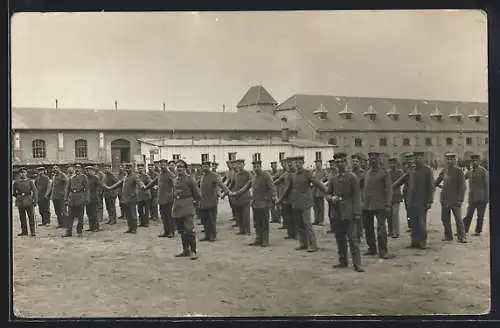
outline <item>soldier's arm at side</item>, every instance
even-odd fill
[[[45,195],[44,195],[46,199],[50,199],[51,191],[52,193],[53,183],[53,179],[50,179],[49,177],[47,184],[47,189]]]
[[[358,218],[360,217],[361,213],[361,193],[359,180],[357,178],[354,174],[351,174],[351,178],[352,198],[352,203],[353,215]]]
[[[284,200],[283,199],[287,197],[290,192],[292,188],[292,183],[291,179],[286,179],[285,182],[285,186],[283,192],[283,193],[280,198],[279,198],[277,202],[280,203]]]
[[[86,202],[89,202],[90,200],[90,190],[89,181],[86,175],[84,175],[83,185],[84,187],[85,196]]]
[[[274,183],[272,178],[268,173],[266,176],[266,181],[267,185],[271,192],[271,196],[273,201],[275,201],[277,198],[277,191]]]
[[[428,207],[430,208],[432,204],[434,199],[435,183],[432,170],[431,168],[428,168],[426,178],[427,193],[428,197],[427,202]]]
[[[390,175],[388,172],[385,174],[384,181],[384,203],[385,207],[391,207],[391,202],[392,200],[393,190]]]
[[[36,186],[34,182],[32,181],[30,181],[31,187],[33,193],[32,198],[33,196],[33,203],[36,204],[38,203],[38,191]]]

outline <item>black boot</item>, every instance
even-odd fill
[[[182,252],[176,255],[176,257],[186,257],[190,256],[189,250],[189,246],[187,238],[183,232],[181,235],[181,239],[183,250]]]
[[[197,253],[196,236],[194,235],[190,235],[189,238],[190,254],[190,258],[191,260],[195,260],[198,258]]]

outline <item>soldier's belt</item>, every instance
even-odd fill
[[[178,195],[174,197],[176,198],[174,199],[178,200],[190,198],[192,198],[191,194],[190,196],[180,196]]]
[[[82,192],[85,190],[70,190],[74,193]]]

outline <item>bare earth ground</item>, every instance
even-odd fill
[[[16,314],[23,317],[93,317],[116,316],[172,316],[195,315],[234,316],[320,315],[371,315],[472,314],[489,312],[490,299],[489,220],[485,221],[484,236],[470,238],[470,243],[443,242],[438,198],[429,214],[429,249],[424,251],[403,249],[410,241],[402,218],[402,238],[389,240],[390,251],[397,257],[389,260],[363,256],[366,273],[356,273],[351,269],[331,269],[338,260],[333,235],[326,234],[327,227],[315,227],[321,251],[314,253],[294,251],[297,242],[283,239],[285,232],[276,224],[271,225],[271,248],[249,247],[250,237],[235,235],[236,230],[231,225],[227,201],[221,202],[219,212],[218,243],[198,243],[200,257],[197,261],[173,258],[180,249],[180,240],[157,238],[162,229],[159,222],[152,224],[150,228],[140,228],[137,235],[123,234],[127,224],[122,220],[115,226],[103,225],[104,231],[96,233],[84,233],[83,237],[61,238],[63,231],[55,229],[55,217],[51,227],[40,227],[36,238],[15,236],[19,231],[18,209],[14,209],[14,268],[14,306]],[[202,235],[198,226],[198,239]],[[367,248],[363,242],[362,251]],[[401,218],[405,215],[402,207]]]

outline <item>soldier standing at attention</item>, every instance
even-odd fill
[[[103,191],[103,194],[106,210],[108,214],[108,220],[106,223],[111,225],[116,224],[117,220],[116,209],[116,200],[117,196],[115,190],[108,190],[102,187]],[[104,167],[104,185],[113,185],[120,180],[115,176],[111,170],[111,164],[106,164]]]
[[[388,214],[391,208],[392,194],[392,185],[389,173],[384,169],[380,167],[379,153],[375,152],[369,153],[370,163],[370,167],[364,177],[364,204],[363,202],[365,237],[369,248],[365,255],[373,255],[377,254],[377,244],[380,258],[385,259],[389,259],[387,240],[387,227],[386,223]],[[374,221],[375,216],[377,221],[377,236],[375,236]]]
[[[57,228],[63,228],[65,224],[67,215],[65,201],[66,192],[68,181],[68,177],[62,171],[58,166],[53,166],[52,170],[53,174],[53,177],[51,189],[51,197],[55,213],[57,217]]]
[[[211,171],[215,174],[220,178],[221,178],[218,172],[217,171],[219,163],[213,162],[211,164]],[[217,222],[218,214],[218,202],[214,213],[216,222]],[[217,197],[218,199],[222,197],[222,193],[221,193],[219,188],[217,188]]]
[[[277,191],[278,199],[282,195],[284,187],[284,176],[286,173],[287,166],[285,158],[280,161],[281,169],[274,177],[273,175],[273,181],[275,184]],[[288,222],[289,221],[285,222],[284,207],[281,203],[276,203],[276,208],[279,212],[278,215],[283,219],[282,224],[282,226],[278,229],[288,229],[287,226],[288,226]]]
[[[451,212],[452,212],[455,220],[457,231],[457,236],[458,242],[464,243],[468,242],[466,240],[464,224],[462,216],[462,205],[464,200],[466,184],[465,183],[465,177],[463,171],[457,167],[457,163],[456,154],[449,152],[445,154],[445,156],[447,163],[447,167],[440,172],[435,184],[436,186],[440,186],[440,183],[443,182],[442,190],[440,194],[441,208],[441,218],[444,228],[444,236],[443,241],[451,241],[453,238],[451,223]]]
[[[333,219],[332,206],[331,202],[327,199],[327,205],[328,209],[327,213],[329,220],[329,224],[330,226],[328,231],[326,232],[329,234],[334,233],[334,223]],[[328,179],[329,179],[336,174],[335,160],[332,159],[328,161],[329,165],[328,169],[327,170]]]
[[[98,220],[98,222],[102,222],[103,220],[104,206],[104,201],[103,197],[104,189],[102,186],[104,181],[105,176],[103,172],[103,164],[99,164],[94,166],[94,174],[99,178],[100,184],[97,185],[97,187],[96,194],[97,192],[96,201],[97,199],[96,206],[96,216]]]
[[[254,156],[253,165],[254,175],[252,181],[248,182],[241,190],[235,192],[236,197],[250,185],[252,186],[252,199],[251,203],[253,212],[254,226],[256,233],[256,237],[254,242],[249,245],[256,246],[267,247],[269,244],[269,220],[270,208],[276,204],[277,194],[272,178],[270,174],[262,170],[262,163],[258,158]]]
[[[194,260],[197,259],[196,237],[194,229],[194,220],[195,210],[194,201],[200,201],[200,193],[195,179],[191,176],[186,174],[187,164],[184,160],[179,160],[177,163],[177,177],[174,186],[174,200],[173,204],[172,215],[176,223],[176,226],[181,236],[183,251],[175,257],[190,257]]]
[[[227,176],[229,180],[229,184],[228,186],[230,190],[234,190],[235,178],[236,172],[235,168],[235,164],[232,160],[228,160],[226,163],[228,170]],[[232,216],[232,220],[235,221],[235,222],[232,227],[236,227],[238,226],[238,222],[236,216],[236,211],[234,203],[234,198],[232,197],[228,197],[229,202],[231,209]]]
[[[281,212],[279,206],[276,204],[271,207],[271,222],[275,223],[279,223],[282,221],[280,220]],[[273,180],[273,181],[279,177],[280,176],[280,172],[278,170],[276,161],[272,161],[270,164],[271,166],[271,171],[270,173]]]
[[[204,224],[205,237],[199,241],[210,241],[212,242],[216,240],[217,231],[216,226],[217,214],[218,192],[219,188],[223,189],[226,193],[230,194],[230,191],[222,182],[218,174],[211,171],[210,162],[205,160],[202,164],[202,174],[200,180],[200,197],[199,206],[201,219]]]
[[[50,219],[51,215],[50,208],[50,186],[51,182],[48,176],[44,167],[37,168],[38,174],[35,180],[35,185],[38,191],[38,201],[39,213],[41,216],[41,224],[38,226],[45,226],[50,224]]]
[[[364,189],[364,176],[365,172],[361,167],[361,159],[362,159],[359,155],[355,154],[351,156],[351,171],[357,178],[360,184],[360,193],[361,201],[360,199],[361,204],[363,204],[364,198],[363,199]],[[364,218],[363,216],[363,212],[362,210],[360,221],[358,225],[358,230],[359,228],[358,235],[360,239],[360,241],[363,237],[363,222]]]
[[[328,184],[328,197],[332,203],[332,208],[335,227],[335,234],[339,258],[339,263],[333,268],[342,268],[348,266],[348,255],[347,248],[349,244],[354,270],[358,272],[364,272],[361,262],[359,232],[358,226],[360,219],[361,210],[360,203],[360,193],[359,182],[356,176],[346,170],[347,160],[347,153],[337,153],[334,157],[337,165],[338,173],[330,177]]]
[[[232,187],[233,194],[229,195],[233,198],[233,202],[235,209],[236,219],[239,229],[238,235],[250,235],[250,205],[251,197],[250,193],[251,177],[250,173],[244,169],[244,159],[234,160],[236,172],[235,172],[233,188]],[[233,193],[238,192],[237,195]]]
[[[395,238],[399,238],[400,234],[400,221],[399,216],[400,204],[402,200],[401,188],[399,187],[393,188],[391,206],[391,212],[388,218],[388,236]],[[389,164],[390,168],[389,172],[391,180],[391,184],[395,182],[404,175],[404,172],[398,168],[398,157],[391,157],[389,160]]]
[[[322,190],[313,185],[312,188],[313,201],[314,219],[312,225],[323,225],[324,223],[325,195]],[[328,182],[328,177],[327,173],[323,169],[323,164],[322,160],[315,160],[315,168],[312,173],[313,177],[318,180],[324,183]]]
[[[311,188],[311,184],[313,184],[319,188],[325,193],[327,193],[327,189],[323,183],[313,177],[311,172],[303,168],[304,162],[304,156],[294,157],[295,167],[296,170],[292,177],[291,189],[289,186],[285,192],[285,195],[291,191],[291,199],[293,211],[293,220],[296,220],[298,228],[300,245],[296,250],[308,250],[308,252],[316,252],[318,249],[315,234],[311,224],[311,208],[313,204]]]
[[[27,170],[24,168],[20,168],[18,177],[13,184],[13,195],[15,198],[15,204],[18,209],[21,226],[21,232],[18,236],[28,236],[27,217],[28,217],[31,236],[36,236],[35,227],[34,208],[37,204],[38,191],[33,181],[27,178]]]
[[[480,156],[476,154],[471,155],[472,165],[472,169],[464,177],[469,180],[468,206],[467,213],[464,219],[465,233],[469,232],[470,227],[474,213],[477,209],[477,218],[474,236],[480,236],[482,229],[485,211],[489,198],[489,174],[487,170],[479,164]]]
[[[151,199],[151,195],[150,191],[141,188],[137,190],[137,208],[139,216],[139,223],[140,221],[139,227],[149,227],[149,203]],[[141,180],[143,185],[147,185],[151,182],[151,178],[146,174],[144,168],[144,164],[137,164],[137,171],[138,169],[137,177]]]
[[[283,212],[283,220],[284,224],[287,228],[287,235],[284,239],[296,239],[298,236],[298,224],[293,215],[292,198],[292,194],[291,190],[292,188],[293,176],[295,172],[295,165],[293,157],[289,157],[285,160],[286,162],[286,169],[283,173],[278,179],[274,181],[275,185],[282,185],[282,187],[277,203],[280,204]]]
[[[415,164],[411,168],[393,183],[393,190],[398,190],[403,183],[408,187],[405,194],[408,215],[411,223],[411,244],[406,248],[416,248],[425,249],[427,242],[427,229],[426,225],[427,219],[427,212],[432,206],[434,195],[434,181],[432,169],[423,162],[424,152],[414,152]]]
[[[159,188],[155,185],[150,191],[151,195],[151,197],[148,203],[149,207],[149,211],[150,219],[154,221],[158,221],[158,193],[157,188]],[[155,168],[156,167],[152,164],[148,164],[148,175],[151,181],[156,179],[158,175],[158,173]]]
[[[125,219],[124,215],[125,211],[125,209],[122,200],[122,188],[118,188],[117,187],[116,192],[118,198],[120,210],[120,217],[119,215],[118,219]],[[123,163],[122,165],[121,163],[119,166],[118,176],[117,177],[120,181],[124,179],[126,175],[126,174]]]
[[[82,236],[84,217],[84,208],[89,198],[89,186],[87,176],[82,173],[82,169],[80,165],[76,163],[75,168],[75,174],[69,178],[65,199],[67,200],[69,209],[67,218],[66,229],[66,234],[62,237],[71,237],[72,235],[74,219],[78,218],[77,229],[76,227],[78,236]]]
[[[85,207],[89,223],[89,227],[88,231],[96,232],[100,230],[99,227],[99,222],[97,214],[97,209],[99,200],[97,199],[103,194],[100,194],[99,189],[101,189],[102,183],[101,178],[99,174],[93,166],[88,166],[85,168],[88,182],[88,197],[87,202]]]
[[[408,173],[414,166],[414,154],[412,153],[406,153],[405,156],[405,161],[403,164],[403,171],[404,173]],[[407,182],[406,184],[403,185],[403,187],[402,194],[405,207],[406,214],[407,220],[407,225],[408,229],[407,232],[411,232],[411,220],[408,214],[408,209],[406,199],[406,194],[408,186]]]

